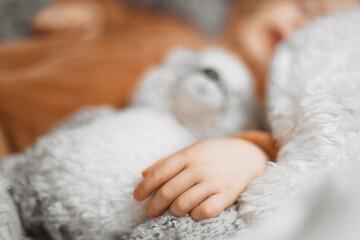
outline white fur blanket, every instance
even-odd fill
[[[196,223],[189,217],[177,218],[167,215],[154,220],[150,220],[134,229],[127,239],[202,239],[215,238],[224,239],[224,234],[231,234],[228,238],[241,239],[326,239],[356,239],[360,239],[360,233],[355,226],[347,223],[359,222],[359,215],[347,214],[352,211],[360,214],[358,205],[359,191],[355,188],[348,188],[343,186],[360,183],[358,176],[360,168],[360,60],[360,9],[319,20],[299,31],[290,42],[281,46],[274,60],[269,95],[268,117],[273,133],[281,147],[278,164],[271,163],[265,176],[256,180],[242,196],[238,205],[228,209],[216,218]],[[271,216],[270,222],[266,221],[257,225],[259,219],[265,218]],[[326,221],[329,219],[338,219],[345,224],[341,225],[336,221]],[[313,227],[308,229],[306,223]],[[287,200],[292,201],[284,205]],[[343,208],[344,204],[350,207]],[[281,205],[280,209],[274,212]]]
[[[339,221],[353,219],[359,222],[360,216],[353,217],[351,211],[359,213],[359,207],[352,201],[359,198],[359,191],[352,191],[356,188],[346,191],[344,185],[360,183],[357,176],[360,172],[360,22],[360,9],[318,20],[297,32],[289,42],[281,46],[274,60],[270,78],[268,116],[272,131],[281,146],[278,163],[269,165],[266,175],[255,181],[239,200],[238,208],[233,207],[222,213],[219,217],[202,222],[194,222],[189,218],[175,218],[167,216],[147,222],[135,229],[131,237],[143,239],[206,239],[212,237],[224,239],[223,233],[237,232],[232,238],[244,239],[243,232],[249,232],[249,239],[325,239],[331,231],[325,231],[326,227],[332,228],[337,221],[327,222],[329,216],[338,217]],[[270,214],[279,206],[293,197],[297,198],[286,209],[287,214],[283,214],[284,210],[280,210],[276,215],[278,221],[276,225],[265,224],[258,227],[251,227],[251,223]],[[314,214],[319,214],[315,227],[324,228],[305,232]],[[342,233],[349,235],[348,228],[341,228],[342,225],[336,225],[338,234],[331,235],[332,239]],[[354,208],[343,212],[342,206],[350,202]],[[355,239],[359,239],[360,234],[359,231],[349,234]],[[344,198],[336,205],[339,196]],[[334,214],[334,204],[339,209]],[[324,208],[318,210],[316,203]],[[332,182],[339,183],[333,187]],[[299,208],[305,212],[298,212]],[[351,230],[358,230],[354,226]],[[300,220],[294,222],[294,218]],[[270,229],[273,225],[274,231]]]
[[[278,164],[270,164],[266,175],[256,181],[242,197],[242,204],[239,209],[241,219],[256,219],[269,213],[268,219],[263,223],[247,229],[249,236],[240,239],[272,239],[276,240],[297,239],[360,239],[360,232],[356,224],[360,219],[360,208],[358,204],[360,193],[358,186],[360,182],[360,74],[360,9],[325,18],[315,22],[296,33],[290,42],[280,47],[273,62],[268,107],[269,120],[274,137],[278,140],[281,147]],[[280,205],[285,205],[274,213],[271,211]],[[290,199],[290,203],[280,204]],[[239,234],[233,238],[238,239]]]

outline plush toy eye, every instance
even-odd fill
[[[203,68],[202,72],[211,79],[213,80],[220,81],[220,78],[218,73],[212,69],[208,68],[204,69]]]

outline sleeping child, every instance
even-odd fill
[[[162,192],[158,192],[149,205],[148,212],[149,216],[154,217],[158,216],[169,207],[171,212],[177,216],[182,216],[189,212],[196,220],[215,217],[234,202],[244,190],[245,185],[239,184],[244,180],[244,175],[238,176],[242,163],[260,170],[263,174],[263,163],[270,160],[260,155],[256,155],[256,151],[248,151],[252,148],[236,140],[223,139],[207,141],[194,145],[160,161],[143,172],[144,179],[135,190],[134,197],[138,200],[144,200],[153,192],[159,189],[171,189],[170,193],[163,196]],[[245,11],[239,21],[229,25],[230,34],[236,34],[230,40],[241,55],[246,59],[257,78],[259,100],[264,101],[266,73],[277,44],[290,38],[294,31],[308,22],[320,16],[334,12],[354,8],[360,6],[360,2],[353,0],[339,1],[335,0],[301,1],[274,0],[272,1],[265,1],[255,4],[250,4],[245,8],[235,8],[241,11]],[[192,177],[202,173],[204,166],[207,166],[208,173],[207,178],[201,180],[202,187],[186,189],[182,188],[192,181],[197,182]],[[214,177],[224,184],[218,189],[206,185],[213,182]],[[186,171],[193,173],[187,178],[181,179],[181,171]],[[189,165],[189,161],[202,163],[198,166]],[[227,154],[221,157],[217,155],[219,149]],[[243,159],[250,159],[244,163]],[[228,148],[233,144],[233,148]],[[236,149],[240,152],[232,151]]]
[[[216,43],[234,52],[247,64],[253,75],[256,95],[259,103],[264,104],[266,88],[266,77],[272,56],[278,43],[287,40],[295,30],[314,19],[331,13],[358,7],[360,2],[353,0],[304,0],[300,1],[292,0],[243,1],[235,2],[226,27],[214,40],[205,39],[199,32],[180,19],[166,15],[155,15],[120,2],[88,0],[78,1],[64,0],[44,10],[35,20],[34,26],[39,32],[52,33],[31,37],[22,41],[5,45],[0,48],[0,126],[3,130],[7,147],[11,151],[19,151],[32,144],[38,136],[47,132],[49,127],[76,109],[88,105],[109,104],[118,107],[124,106],[138,79],[148,68],[160,62],[169,50],[179,45],[196,49]],[[160,160],[142,172],[144,178],[134,191],[134,198],[140,202],[157,191],[148,208],[148,216],[153,217],[159,216],[167,209],[176,216],[182,216],[188,213],[196,220],[200,220],[214,217],[233,204],[254,178],[261,176],[265,171],[267,162],[276,160],[277,145],[268,133],[256,131],[242,133],[237,138],[207,140],[195,144]],[[74,36],[74,29],[85,32],[86,38]]]

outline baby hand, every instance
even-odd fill
[[[168,207],[173,215],[178,216],[183,216],[190,212],[193,219],[200,220],[216,217],[225,209],[233,204],[254,178],[261,176],[264,172],[269,159],[263,150],[252,143],[238,139],[216,139],[199,142],[166,158],[162,159],[147,169],[143,171],[144,180],[135,188],[134,197],[137,201],[142,201],[151,195],[152,192],[157,191],[154,197],[148,207],[148,215],[153,218],[160,216]]]

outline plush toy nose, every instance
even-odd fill
[[[202,73],[204,74],[210,79],[216,81],[220,81],[220,78],[218,73],[214,70],[210,68],[206,68],[200,71],[204,72]]]
[[[211,115],[216,115],[222,113],[226,104],[226,93],[223,88],[221,83],[219,80],[219,76],[213,69],[208,68],[197,71],[178,82],[173,91],[171,95],[171,104],[176,112],[181,112],[180,116],[181,115],[189,115],[193,116],[200,115],[204,117]]]
[[[224,93],[220,83],[219,76],[214,70],[208,69],[204,69],[189,76],[185,79],[183,79],[179,87],[184,94],[188,96],[188,99],[192,99],[194,104],[202,104],[205,106],[218,110],[222,108],[224,104],[225,93]]]

